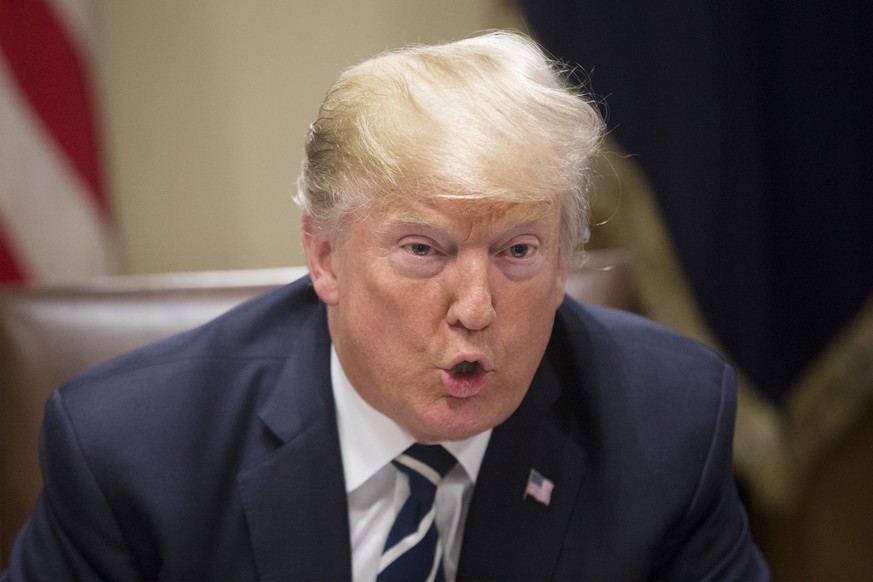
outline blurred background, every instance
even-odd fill
[[[82,66],[93,111],[107,211],[97,218],[81,219],[82,226],[108,218],[114,225],[114,267],[125,273],[301,265],[296,208],[289,200],[300,168],[304,137],[323,95],[342,69],[380,52],[407,43],[452,40],[481,29],[503,25],[503,7],[490,0],[455,0],[446,2],[385,0],[360,1],[200,0],[134,2],[109,0],[3,0],[0,27],[13,28],[12,16],[39,4],[58,19]],[[41,229],[43,237],[22,235],[18,238],[36,245],[65,229],[70,216],[53,216],[49,208],[15,208],[5,199],[25,193],[5,190],[0,218],[8,244],[14,244],[19,230]],[[19,64],[27,73],[10,74],[11,57],[1,65],[6,82],[42,76],[61,50],[40,30],[24,31],[21,23],[3,36],[17,36],[22,62],[28,55],[36,62]],[[19,266],[27,277],[54,278],[82,275],[82,269],[100,270],[91,260],[74,258],[70,248],[68,261],[24,257]],[[11,133],[3,132],[2,172],[19,179],[8,188],[22,188],[21,166],[30,166],[36,156],[9,141]],[[12,105],[24,116],[41,115],[21,92]],[[68,87],[57,83],[55,109],[70,108]],[[61,164],[65,152],[38,152],[47,164]],[[35,132],[49,132],[48,141],[56,141],[44,120],[30,119]],[[33,79],[33,92],[52,90],[44,79]],[[24,14],[38,25],[49,16]],[[14,211],[30,212],[24,225]],[[38,170],[31,183],[44,181],[44,174]],[[31,149],[53,149],[51,144],[39,144]],[[86,263],[77,272],[70,262]],[[15,251],[30,254],[22,243]]]
[[[871,181],[870,10],[858,0],[838,3],[751,1],[729,3],[626,0],[377,0],[304,2],[300,0],[0,0],[0,282],[19,285],[68,281],[96,275],[260,268],[302,264],[297,211],[291,200],[307,130],[323,94],[342,69],[386,49],[409,43],[454,40],[488,28],[515,28],[530,33],[570,66],[598,101],[610,128],[605,155],[596,163],[593,247],[621,247],[632,256],[635,292],[642,313],[714,346],[734,363],[742,376],[735,465],[758,540],[772,564],[776,580],[873,579],[873,243]]]

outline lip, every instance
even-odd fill
[[[487,377],[493,369],[491,364],[482,354],[462,354],[452,360],[450,365],[441,370],[441,374],[443,385],[447,393],[452,397],[464,399],[473,397],[481,393],[487,381]],[[465,362],[473,362],[477,365],[474,373],[461,375],[456,372],[456,367]]]

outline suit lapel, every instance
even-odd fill
[[[351,556],[345,488],[329,373],[330,344],[323,306],[321,306],[297,336],[302,339],[289,350],[291,354],[272,397],[262,409],[261,418],[272,434],[266,438],[276,439],[278,448],[263,461],[241,474],[238,481],[260,576],[266,580],[293,579],[344,580],[351,579]]]
[[[466,524],[457,579],[544,580],[552,577],[561,552],[567,526],[576,503],[585,465],[586,456],[581,446],[561,431],[558,418],[550,413],[560,394],[559,380],[548,361],[544,359],[521,406],[507,421],[494,430],[477,481]],[[529,496],[525,497],[525,490],[532,468],[555,484],[548,506]]]

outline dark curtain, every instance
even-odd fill
[[[525,0],[521,7],[533,34],[557,57],[580,65],[587,73],[587,88],[601,98],[612,136],[635,158],[648,175],[680,259],[708,325],[736,363],[763,394],[776,404],[783,402],[793,381],[857,312],[873,291],[873,197],[871,193],[871,83],[873,23],[867,2],[756,1],[584,0]]]

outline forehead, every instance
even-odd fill
[[[372,225],[380,230],[387,230],[395,226],[409,224],[426,226],[447,231],[460,230],[467,230],[479,225],[487,225],[490,230],[500,231],[524,224],[558,222],[558,214],[557,205],[547,202],[511,202],[490,198],[472,198],[434,196],[423,198],[396,198],[386,202],[379,211],[368,217]]]

